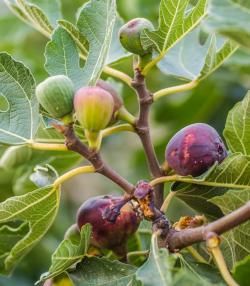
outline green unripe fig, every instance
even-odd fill
[[[151,49],[144,50],[141,41],[140,37],[143,30],[147,29],[151,31],[155,29],[152,23],[148,20],[144,18],[135,18],[130,21],[121,27],[119,34],[120,41],[123,47],[128,51],[134,54],[136,54],[142,56],[151,52]]]
[[[109,123],[112,117],[114,109],[114,102],[113,98],[111,94],[105,90],[99,87],[83,87],[76,92],[74,99],[74,106],[76,113],[76,118],[84,128],[90,132],[97,132],[105,128]]]
[[[72,112],[73,108],[74,87],[72,81],[66,76],[62,75],[53,76],[48,78],[37,86],[36,90],[36,94],[38,101],[45,110],[54,118],[60,119]]]

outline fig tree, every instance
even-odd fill
[[[128,203],[124,205],[121,209],[119,214],[114,222],[109,221],[106,217],[107,208],[111,207],[118,204],[119,206],[119,201],[123,201],[123,197],[107,196],[97,196],[89,199],[82,204],[77,213],[77,224],[80,230],[84,224],[89,223],[93,226],[91,244],[96,247],[101,248],[105,248],[113,250],[117,250],[119,247],[123,248],[126,243],[129,236],[136,232],[140,222],[140,218],[138,217],[136,213]]]
[[[216,130],[212,127],[206,124],[200,123],[192,124],[182,129],[174,135],[167,145],[166,150],[165,156],[167,161],[169,165],[177,174],[185,176],[186,175],[199,176],[211,167],[216,161],[220,163],[227,155],[227,151],[223,142]]]
[[[121,27],[119,34],[120,41],[123,47],[128,51],[134,54],[138,54],[138,55],[142,56],[151,52],[150,46],[149,48],[145,50],[142,45],[141,40],[141,35],[143,31],[143,30],[147,29],[151,31],[155,29],[152,23],[148,20],[144,18],[135,18],[130,21]]]
[[[36,94],[38,101],[45,110],[54,118],[60,119],[72,112],[73,108],[74,87],[72,81],[66,76],[62,75],[53,76],[48,78],[44,81],[39,84],[36,88]]]
[[[74,99],[74,106],[76,113],[77,119],[83,127],[85,129],[91,132],[97,132],[105,128],[109,123],[112,117],[114,109],[115,104],[112,95],[107,91],[102,88],[98,87],[83,87],[76,92]]]

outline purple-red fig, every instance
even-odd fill
[[[127,240],[132,234],[136,232],[140,222],[140,219],[129,203],[127,203],[121,208],[120,213],[116,219],[115,222],[111,222],[106,218],[107,210],[113,206],[119,204],[120,201],[124,200],[123,197],[109,196],[97,196],[89,199],[82,204],[77,213],[77,223],[79,230],[85,223],[90,223],[93,227],[92,231],[91,244],[96,247],[101,248],[105,248],[115,250],[126,245]]]
[[[195,123],[197,124],[192,124],[184,128],[177,132],[169,142],[166,148],[165,158],[169,165],[177,174],[185,176],[187,175],[198,176],[208,170],[216,161],[219,163],[223,161],[227,155],[226,148],[221,138],[217,132],[214,128],[206,124],[200,123]]]

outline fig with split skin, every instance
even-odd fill
[[[192,124],[182,129],[174,135],[167,145],[166,150],[165,157],[168,164],[177,174],[185,176],[187,175],[198,176],[206,171],[216,162],[220,163],[224,160],[227,155],[227,151],[225,146],[221,138],[217,132],[214,128],[206,124],[202,123],[195,123],[197,124]]]
[[[66,116],[71,114],[73,110],[74,87],[72,81],[66,76],[62,75],[53,76],[48,78],[44,81],[39,84],[36,88],[36,96],[41,106],[48,112],[50,116],[57,119],[61,119]]]
[[[148,49],[144,49],[141,42],[141,36],[142,32],[146,29],[150,31],[154,30],[154,27],[152,23],[148,20],[144,18],[135,18],[130,21],[121,27],[119,34],[120,41],[123,47],[128,51],[134,54],[136,54],[142,56],[152,52],[150,46]]]
[[[113,222],[110,221],[106,218],[107,210],[113,206],[117,205],[124,200],[123,197],[115,196],[97,196],[89,199],[82,204],[77,213],[77,225],[80,231],[82,226],[89,222],[92,226],[91,245],[103,249],[103,248],[112,250],[117,253],[120,249],[124,249],[124,248],[129,237],[136,232],[139,226],[140,219],[136,212],[134,211],[129,203],[124,204],[122,208],[119,210],[119,214]]]

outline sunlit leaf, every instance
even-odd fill
[[[47,273],[41,277],[42,280],[49,279],[47,278],[55,277],[66,271],[70,267],[76,263],[83,259],[83,258],[87,253],[91,232],[91,226],[88,224],[82,227],[80,234],[79,232],[79,237],[74,236],[74,239],[68,238],[63,240],[56,250],[52,256],[52,263],[49,269],[48,273]]]
[[[194,7],[189,7],[189,0],[162,0],[160,4],[159,19],[159,26],[157,30],[152,32],[145,30],[141,38],[144,48],[152,47],[163,57],[169,49],[181,39],[199,23],[205,15],[207,0],[199,0]]]
[[[53,222],[58,209],[60,194],[59,190],[54,188],[51,186],[47,186],[22,196],[12,197],[0,204],[0,223],[3,224],[10,222],[20,221],[25,223],[28,222],[29,230],[24,236],[20,238],[9,252],[4,255],[4,259],[0,272],[6,274],[10,273],[15,267],[24,255],[25,256],[45,234]]]
[[[74,283],[75,286],[90,286],[94,285],[103,286],[118,286],[135,285],[133,284],[129,284],[133,279],[134,273],[135,275],[136,268],[128,264],[125,264],[118,261],[112,261],[106,258],[89,257],[85,257],[81,263],[79,263],[74,271],[70,271],[69,274],[70,277]]]
[[[33,77],[29,70],[21,63],[16,61],[7,54],[5,53],[0,53],[0,93],[5,97],[9,104],[9,109],[2,112],[0,110],[0,142],[7,144],[22,144],[34,138],[38,125],[39,120],[38,107],[38,103],[35,96],[35,82]]]
[[[229,147],[232,152],[240,152],[245,155],[250,155],[250,98],[250,92],[249,92],[242,101],[236,104],[232,110],[228,114],[226,125],[224,131],[224,135],[226,139],[227,143]]]
[[[79,16],[77,26],[79,30],[87,40],[89,44],[89,53],[87,59],[85,63],[83,74],[83,86],[90,85],[95,85],[101,74],[103,68],[106,63],[111,43],[113,31],[116,19],[116,0],[100,0],[98,1],[92,0],[85,4],[81,10]]]

